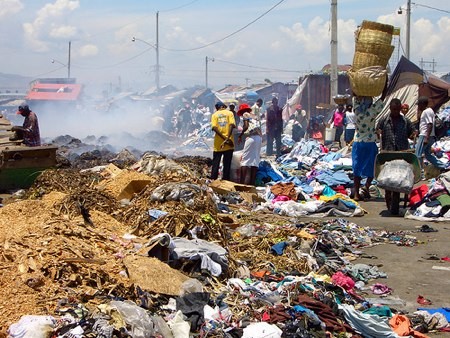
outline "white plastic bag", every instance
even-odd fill
[[[414,174],[412,165],[404,160],[400,159],[386,162],[383,166],[377,178],[378,183],[378,187],[388,190],[401,193],[408,193],[412,190],[414,183]]]

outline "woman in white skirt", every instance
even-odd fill
[[[240,184],[255,185],[257,171],[259,166],[262,141],[261,130],[257,121],[256,117],[251,114],[252,108],[247,104],[241,104],[238,111],[238,115],[243,117],[243,128],[241,133],[238,138],[238,143],[242,143],[242,136],[245,136],[245,141],[240,164]]]

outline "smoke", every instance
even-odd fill
[[[141,152],[152,151],[169,155],[194,155],[211,156],[211,151],[205,148],[185,147],[186,139],[179,138],[172,133],[168,133],[163,130],[164,119],[163,110],[166,103],[160,100],[145,101],[133,100],[130,95],[126,95],[121,98],[115,99],[114,98],[99,100],[90,99],[75,107],[69,108],[65,105],[54,103],[30,103],[30,109],[35,112],[38,117],[41,137],[45,143],[51,143],[56,138],[67,135],[80,140],[86,145],[93,145],[97,148],[105,147],[119,153],[124,148],[137,150]],[[23,120],[19,115],[20,120],[15,123],[21,125]],[[73,148],[73,152],[79,153],[83,148],[77,150]]]

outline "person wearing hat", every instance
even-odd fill
[[[261,130],[255,115],[251,115],[252,109],[249,105],[244,103],[239,106],[238,115],[243,117],[243,128],[238,138],[238,143],[242,143],[242,136],[246,136],[240,164],[240,184],[255,185],[256,181],[256,175],[258,170],[260,159],[262,140]]]
[[[15,132],[15,136],[11,137],[10,140],[13,141],[22,139],[24,144],[31,147],[37,146],[41,146],[40,134],[38,122],[38,119],[35,113],[31,111],[28,105],[19,106],[16,114],[20,114],[25,118],[22,126],[13,126],[11,130]]]
[[[220,163],[223,156],[223,162],[222,179],[226,180],[230,180],[231,165],[234,149],[233,130],[236,126],[233,114],[232,112],[226,109],[226,105],[220,101],[215,104],[216,112],[211,117],[211,123],[212,129],[215,133],[214,140],[214,145],[212,165],[211,179],[216,179],[218,178]]]
[[[405,117],[409,111],[409,105],[405,103],[401,105],[401,112]]]

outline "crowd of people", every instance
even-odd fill
[[[354,97],[351,103],[338,105],[327,121],[335,127],[334,143],[340,146],[351,145],[352,155],[352,167],[354,180],[353,199],[359,201],[370,198],[369,187],[373,183],[376,157],[379,152],[391,151],[415,153],[422,163],[422,156],[432,165],[442,170],[447,166],[433,154],[432,145],[436,140],[435,124],[435,112],[429,106],[428,97],[419,97],[417,107],[417,123],[413,124],[407,116],[410,108],[395,97],[389,103],[389,113],[381,118],[377,118],[386,102],[381,98],[375,101],[372,97]],[[245,103],[240,105],[236,113],[221,103],[216,104],[216,111],[211,118],[212,128],[215,133],[213,161],[212,179],[218,179],[220,159],[223,155],[223,179],[229,179],[232,158],[235,147],[232,130],[238,130],[238,145],[245,139],[240,165],[240,183],[254,185],[260,159],[264,135],[266,143],[266,155],[280,157],[283,151],[282,136],[286,126],[277,98],[273,97],[265,112],[262,112],[262,99],[251,106]],[[296,143],[303,138],[312,138],[324,145],[324,130],[327,126],[323,116],[310,118],[308,113],[298,104],[290,119],[292,138]],[[393,192],[386,190],[385,199],[389,210]],[[265,120],[266,132],[263,136],[261,124]]]

